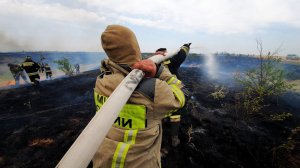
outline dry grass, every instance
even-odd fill
[[[300,60],[291,60],[283,59],[283,61],[284,63],[288,63],[293,64],[300,65]]]
[[[300,166],[300,160],[299,162],[300,154],[299,156],[300,150],[300,144],[299,140],[300,136],[300,125],[292,130],[290,136],[288,137],[286,142],[277,147],[273,148],[273,155],[274,165],[275,165],[280,168],[286,168],[284,167],[291,168],[299,168]]]
[[[300,80],[292,80],[294,81],[289,81],[290,84],[294,84],[293,90],[298,93],[300,93]]]
[[[283,63],[293,64],[300,65],[300,59],[298,60],[296,60],[286,59],[286,56],[270,56],[273,58],[280,58],[281,59]],[[262,57],[264,60],[268,59],[269,56],[267,56],[263,55]],[[254,57],[257,58],[259,59],[261,57],[258,55]]]
[[[47,146],[54,143],[54,140],[49,138],[45,138],[41,139],[36,139],[32,140],[29,144],[30,147],[39,146]]]
[[[192,139],[192,130],[193,132],[192,124],[188,129],[186,134],[188,135],[188,143],[190,143]]]

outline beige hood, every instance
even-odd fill
[[[136,38],[134,33],[128,28],[120,25],[109,25],[102,34],[101,36],[101,40],[102,46],[103,48],[110,60],[116,63],[121,64],[127,64],[131,66],[136,62],[140,60],[141,60],[141,55],[139,46]]]

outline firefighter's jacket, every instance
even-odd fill
[[[14,77],[18,76],[23,70],[23,68],[19,65],[12,65],[14,66],[10,66],[10,70]]]
[[[23,67],[27,73],[29,77],[34,76],[39,76],[38,71],[40,68],[39,64],[31,60],[25,60],[21,65],[22,69]]]
[[[123,108],[115,122],[106,137],[104,141],[95,154],[93,160],[93,167],[110,168],[120,167],[129,168],[157,168],[161,167],[161,158],[160,153],[162,137],[162,131],[161,120],[172,113],[183,107],[185,103],[185,98],[183,93],[181,90],[182,86],[181,82],[175,76],[170,73],[168,69],[161,66],[158,71],[157,78],[144,78],[133,93],[127,103]],[[99,109],[126,75],[126,70],[110,60],[107,60],[102,63],[102,71],[106,71],[103,77],[98,77],[94,91],[94,96],[97,109]]]

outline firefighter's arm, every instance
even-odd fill
[[[161,119],[172,114],[174,112],[181,108],[185,105],[185,97],[181,89],[182,84],[180,83],[176,83],[173,78],[166,82],[158,79],[156,81],[155,90],[154,107],[154,111],[158,114],[154,114]]]
[[[167,115],[178,110],[178,109],[183,107],[185,103],[185,97],[181,89],[183,86],[180,80],[178,80],[175,76],[171,74],[167,68],[162,69],[162,71],[160,74],[156,66],[151,60],[141,60],[133,65],[132,69],[133,68],[139,69],[144,71],[147,77],[155,77],[159,76],[155,83],[155,86],[154,111],[161,114],[157,114],[157,116],[161,119],[165,117]]]
[[[37,70],[39,70],[41,67],[38,63],[34,62],[34,68]]]
[[[185,105],[185,97],[183,92],[182,91],[183,85],[181,81],[176,78],[176,76],[171,74],[168,68],[165,68],[162,64],[161,68],[162,67],[161,73],[159,73],[159,69],[157,73],[159,79],[156,81],[155,90],[155,94],[154,105],[155,111],[161,113],[159,114],[160,118],[163,118],[170,115],[174,112],[181,108]]]
[[[185,61],[187,55],[188,55],[191,43],[187,43],[189,44],[185,44],[181,47],[180,48],[179,52],[174,56],[171,58],[170,59],[170,64],[167,66],[172,66],[169,68],[177,69],[179,68],[181,64]]]
[[[157,71],[154,77],[157,78],[159,78],[161,80],[166,81],[172,77],[173,76],[175,75],[172,75],[168,68],[167,68],[161,64],[160,64],[158,65],[157,66]]]

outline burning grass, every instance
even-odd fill
[[[13,80],[8,80],[10,81],[0,82],[0,87],[4,87],[8,86],[15,85],[15,81]]]

